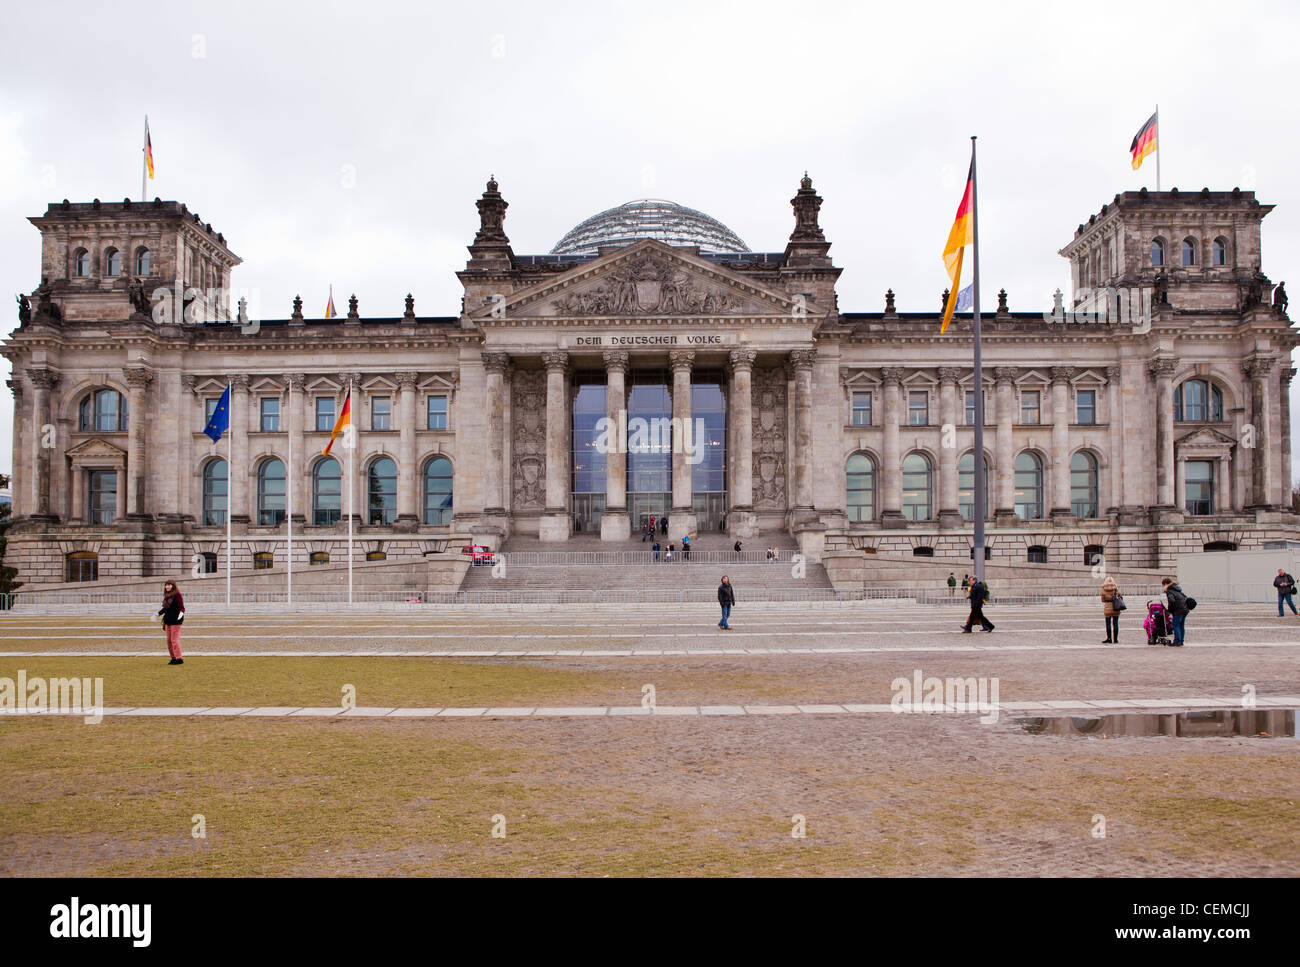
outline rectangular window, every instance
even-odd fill
[[[872,394],[868,392],[853,392],[852,397],[852,426],[870,426],[872,422]]]
[[[260,427],[262,432],[279,432],[280,402],[278,398],[260,398]]]
[[[110,470],[93,470],[88,472],[89,520],[90,524],[105,525],[112,523],[115,517],[117,505],[117,472]]]
[[[928,426],[928,401],[929,395],[927,391],[911,391],[908,398],[908,424],[912,426]]]
[[[211,422],[214,413],[217,406],[220,401],[220,397],[209,397],[204,399],[204,426]]]
[[[443,395],[428,396],[427,405],[427,428],[431,430],[447,430],[447,397]]]
[[[1189,461],[1184,464],[1185,496],[1185,505],[1187,513],[1191,515],[1209,515],[1214,513],[1214,465],[1212,461]]]
[[[1078,390],[1076,398],[1077,403],[1076,410],[1076,423],[1083,425],[1091,425],[1096,423],[1096,390]]]
[[[335,398],[326,396],[319,396],[315,398],[316,432],[329,432],[333,430],[335,419]]]
[[[972,389],[965,392],[965,425],[974,426],[976,418],[975,413],[975,393]],[[987,397],[982,400],[983,406],[983,412],[986,425],[988,420],[988,412]]]
[[[387,397],[372,397],[371,402],[372,430],[391,430],[391,399]]]
[[[1021,391],[1021,423],[1035,425],[1040,423],[1040,391]]]

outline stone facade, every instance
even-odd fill
[[[230,296],[230,272],[239,262],[222,237],[176,202],[56,204],[32,222],[43,233],[41,285],[20,303],[20,324],[2,346],[14,367],[14,529],[8,554],[26,583],[178,573],[224,561],[228,510],[236,568],[283,565],[286,505],[293,505],[295,567],[342,560],[350,507],[360,556],[413,560],[469,540],[497,542],[515,532],[557,542],[596,520],[605,540],[625,540],[646,507],[661,506],[673,540],[709,527],[746,539],[784,530],[815,558],[825,548],[937,557],[968,557],[974,508],[972,321],[961,313],[941,336],[938,313],[897,313],[890,290],[883,312],[841,312],[817,192],[806,176],[792,201],[796,226],[782,252],[721,251],[639,237],[579,254],[516,255],[503,228],[507,204],[492,180],[478,202],[481,224],[460,277],[465,293],[460,316],[427,316],[365,317],[353,296],[346,318],[305,319],[298,299],[288,319],[251,321]],[[1261,273],[1260,223],[1269,210],[1249,192],[1147,193],[1118,194],[1060,252],[1071,262],[1075,291],[1039,312],[1010,312],[1005,291],[983,323],[985,446],[990,559],[1082,564],[1099,552],[1120,566],[1166,566],[1183,551],[1300,536],[1289,502],[1291,330],[1284,292]],[[587,478],[579,399],[582,387],[596,387],[607,422],[617,427],[649,385],[678,435],[712,405],[726,416],[707,443],[722,461],[712,478],[675,449],[648,496],[625,448],[614,447]],[[322,452],[349,392],[356,444],[334,464]],[[232,433],[216,444],[202,433],[210,408],[229,386]]]

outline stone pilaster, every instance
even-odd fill
[[[570,404],[567,390],[568,356],[566,352],[547,352],[542,355],[547,374],[546,417],[546,506],[539,525],[539,538],[544,541],[560,541],[569,539],[571,528],[569,505],[570,476],[568,470],[571,441],[569,430]]]
[[[1016,420],[1017,401],[1013,382],[1018,371],[1015,367],[1001,366],[995,368],[997,425],[996,432],[996,493],[990,497],[994,510],[994,521],[996,526],[1013,526],[1017,521],[1014,508],[1014,427]]]
[[[941,443],[939,465],[939,511],[936,523],[942,528],[953,528],[963,524],[959,509],[958,490],[958,458],[959,448],[955,446],[946,446]],[[940,406],[941,440],[947,437],[950,425],[955,438],[958,421],[958,381],[962,371],[956,367],[939,367],[938,372],[940,383]]]
[[[314,428],[309,398],[306,389],[306,374],[300,373],[287,375],[289,391],[286,406],[286,431],[289,435],[289,445],[292,456],[293,472],[287,482],[288,493],[292,501],[291,515],[293,524],[300,528],[309,520],[313,519],[310,506],[310,468],[306,465],[305,442],[307,430]]]
[[[756,354],[753,349],[733,349],[729,355],[731,383],[729,397],[732,454],[730,459],[735,470],[731,476],[730,504],[727,515],[728,534],[737,539],[758,536],[757,520],[753,506],[753,421],[752,372]]]
[[[1160,357],[1149,361],[1148,373],[1156,381],[1156,411],[1155,415],[1156,439],[1156,508],[1166,515],[1176,514],[1175,489],[1173,402],[1173,388],[1172,381],[1177,362],[1171,357]]]
[[[804,516],[813,509],[812,485],[812,463],[814,451],[812,409],[812,378],[815,350],[796,350],[791,352],[790,359],[794,373],[795,411],[794,453],[795,459],[795,504],[793,508],[795,517]]]
[[[483,405],[486,416],[486,428],[484,478],[484,515],[504,517],[504,487],[506,476],[504,461],[504,431],[503,388],[504,378],[511,361],[506,353],[492,352],[483,354],[482,359],[485,372],[484,395]]]
[[[903,367],[886,367],[881,370],[884,384],[882,478],[881,492],[883,496],[881,522],[887,526],[901,526],[905,520],[901,511],[902,500],[901,473],[900,422],[902,417],[901,396],[901,381],[905,373]]]
[[[228,378],[232,387],[230,420],[231,446],[231,465],[228,469],[228,509],[232,530],[243,532],[250,522],[251,490],[251,469],[249,465],[249,388],[250,380],[248,374],[234,374]],[[346,475],[346,461],[340,459],[340,463]]]
[[[420,522],[418,510],[420,493],[416,446],[417,398],[418,371],[399,371],[395,375],[399,387],[400,401],[398,408],[399,428],[398,483],[397,488],[398,514],[394,527],[395,532],[414,532],[418,527]]]
[[[49,367],[33,367],[26,370],[27,377],[33,388],[33,411],[31,433],[28,449],[28,466],[31,470],[28,499],[31,512],[28,516],[45,521],[54,521],[50,492],[50,476],[51,448],[44,445],[47,439],[46,427],[51,425],[51,392],[59,381],[59,373]],[[134,412],[130,415],[133,423],[137,418]]]
[[[23,495],[23,486],[26,482],[23,469],[23,465],[28,456],[27,452],[24,448],[23,415],[24,396],[21,376],[16,371],[13,377],[6,381],[13,395],[12,466],[10,478],[11,496],[11,511],[14,519],[23,513],[26,501]]]
[[[601,520],[601,539],[609,541],[627,540],[632,532],[627,509],[626,377],[629,369],[629,354],[625,351],[612,350],[605,352],[603,357],[606,371],[606,416],[612,428],[608,437],[609,446],[605,454],[605,510]]]
[[[684,535],[696,535],[696,523],[693,511],[693,469],[685,444],[688,433],[693,446],[694,429],[691,402],[691,373],[695,354],[689,350],[674,350],[669,353],[672,376],[672,418],[682,435],[682,441],[674,439],[672,449],[672,507],[669,514],[669,541],[680,542]]]
[[[1107,368],[1109,444],[1110,456],[1110,504],[1104,511],[1107,515],[1118,514],[1123,501],[1124,446],[1122,413],[1121,366],[1115,365]]]
[[[1252,499],[1247,509],[1258,511],[1269,511],[1277,508],[1275,480],[1276,472],[1273,449],[1275,428],[1273,423],[1271,390],[1273,381],[1270,377],[1274,362],[1271,357],[1252,357],[1242,364],[1243,373],[1250,379],[1251,405],[1250,421],[1254,428],[1254,447],[1252,451]]]
[[[1051,440],[1052,453],[1051,458],[1050,485],[1051,496],[1050,511],[1052,522],[1066,524],[1074,522],[1070,500],[1069,441],[1070,409],[1070,380],[1076,371],[1071,367],[1059,366],[1051,368],[1053,421]]]

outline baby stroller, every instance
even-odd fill
[[[1159,602],[1147,602],[1147,615],[1143,623],[1143,627],[1147,634],[1148,645],[1172,645],[1172,624],[1167,610],[1164,605]]]

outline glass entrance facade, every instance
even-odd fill
[[[629,373],[627,464],[627,502],[633,533],[638,533],[643,523],[653,516],[657,521],[671,512],[672,494],[671,374],[664,370],[642,370]]]
[[[601,520],[605,509],[606,459],[603,448],[596,445],[602,436],[600,422],[606,415],[606,395],[605,376],[602,372],[579,373],[574,376],[574,396],[572,426],[572,516],[574,533],[599,533]]]
[[[692,415],[691,444],[696,453],[689,458],[697,461],[692,466],[693,511],[699,532],[725,530],[727,505],[726,480],[726,404],[723,388],[724,374],[720,371],[699,370],[692,376]]]

